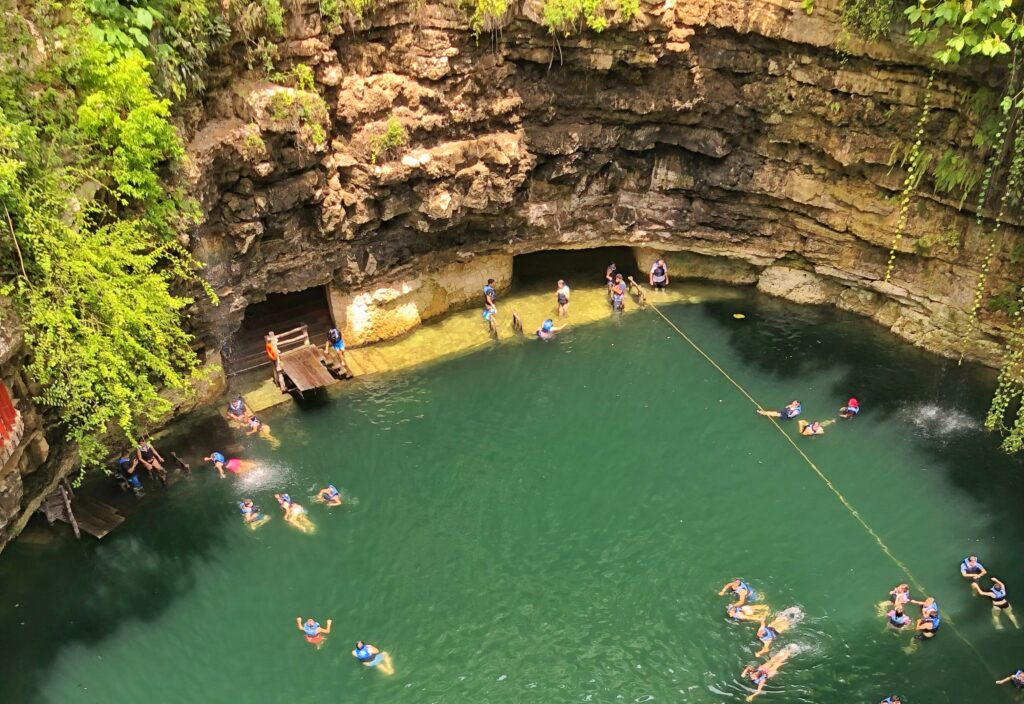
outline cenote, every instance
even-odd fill
[[[752,691],[738,676],[757,648],[753,625],[727,622],[718,589],[732,577],[746,577],[774,610],[799,605],[807,618],[778,642],[801,646],[759,700],[772,702],[873,702],[895,693],[908,702],[1000,702],[1013,694],[991,682],[1017,669],[1024,632],[993,627],[988,600],[972,597],[957,568],[969,551],[1008,584],[1011,603],[1024,587],[1019,509],[1024,482],[1019,461],[1006,457],[980,426],[992,386],[991,372],[938,359],[895,340],[871,323],[828,309],[798,307],[736,288],[729,296],[665,306],[662,310],[759,401],[772,408],[799,397],[807,419],[830,418],[850,394],[861,399],[862,415],[797,443],[898,559],[942,606],[943,627],[936,638],[907,653],[909,635],[888,632],[875,609],[890,588],[909,579],[768,420],[651,309],[569,329],[552,343],[503,344],[404,372],[365,377],[345,385],[324,404],[267,413],[280,447],[237,437],[218,420],[196,419],[179,440],[164,440],[197,466],[209,450],[227,448],[261,466],[236,482],[204,469],[164,491],[154,487],[128,523],[103,541],[15,542],[0,562],[3,701],[26,703],[146,702],[701,702],[740,701]],[[305,536],[284,524],[271,495],[281,489],[302,497],[318,530]],[[392,653],[396,674],[390,678],[355,664],[349,652],[360,637]],[[333,619],[333,631],[320,651],[309,646],[295,627],[296,616]],[[242,526],[235,502],[249,495],[274,518],[255,533]],[[331,480],[351,499],[334,512],[305,499]]]

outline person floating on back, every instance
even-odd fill
[[[252,435],[257,434],[262,438],[266,440],[275,448],[279,446],[280,442],[276,437],[271,434],[271,430],[269,425],[263,422],[254,415],[252,415],[247,424],[248,430],[246,435]]]
[[[302,631],[307,641],[318,649],[320,648],[325,640],[325,635],[329,634],[331,629],[332,620],[328,618],[326,627],[322,627],[314,619],[310,618],[303,622],[302,618],[297,616],[297,628]]]
[[[798,400],[794,400],[778,411],[772,411],[761,408],[757,409],[757,413],[764,416],[780,418],[782,420],[788,420],[798,417],[802,412],[802,406]]]
[[[960,568],[961,573],[964,578],[976,581],[985,575],[987,571],[979,561],[977,555],[970,555],[962,561]]]
[[[849,419],[858,415],[860,411],[859,403],[857,399],[851,397],[845,406],[841,407],[839,411],[839,416],[844,419]]]
[[[736,606],[741,606],[748,601],[757,601],[757,593],[742,579],[737,578],[724,585],[718,594],[720,596],[725,595],[727,591],[731,591],[737,598],[733,605]]]
[[[654,262],[651,268],[649,276],[649,283],[652,288],[657,289],[663,289],[667,287],[669,283],[669,277],[664,259],[660,258]]]
[[[971,589],[978,595],[990,598],[992,603],[992,618],[995,628],[1000,631],[1003,627],[1000,618],[1002,613],[1006,615],[1015,628],[1020,628],[1012,609],[1007,599],[1007,592],[1005,584],[995,577],[990,577],[991,582],[991,586],[989,590],[985,591],[980,588],[977,582],[971,582]]]
[[[238,396],[233,400],[228,402],[226,417],[230,423],[241,426],[247,424],[250,413],[242,397]]]
[[[994,681],[998,685],[1002,685],[1009,682],[1019,689],[1024,689],[1024,670],[1018,669],[1015,673],[999,680]]]
[[[376,668],[385,675],[390,675],[394,674],[394,669],[389,654],[381,651],[373,645],[367,644],[361,640],[356,643],[355,649],[352,652],[353,657],[363,665],[367,667]]]
[[[808,422],[800,419],[797,423],[798,432],[804,436],[813,436],[826,434],[825,427],[834,421],[828,421],[820,422],[821,421]]]
[[[315,497],[317,501],[324,503],[331,507],[340,506],[342,503],[342,496],[338,489],[332,484],[328,484],[325,488],[321,489]]]
[[[570,300],[570,289],[564,280],[558,280],[556,290],[556,295],[557,309],[559,317],[564,317],[568,315],[568,308]]]
[[[726,607],[727,616],[734,621],[764,621],[770,614],[770,607],[765,604],[745,604],[741,605],[731,604]]]
[[[491,277],[483,288],[484,306],[483,317],[485,321],[492,322],[492,318],[496,315],[497,311],[496,304],[496,292],[494,286],[495,280]]]
[[[304,533],[312,533],[315,527],[306,514],[304,507],[297,503],[287,494],[274,494],[275,498],[278,502],[283,512],[284,518],[289,524],[297,528]]]
[[[537,329],[536,334],[537,338],[544,340],[549,340],[553,338],[555,334],[561,331],[566,326],[554,326],[552,319],[548,319],[543,322],[540,328]]]
[[[243,499],[239,504],[239,509],[244,523],[254,530],[265,523],[270,520],[270,517],[263,514],[251,499]]]
[[[623,312],[626,293],[626,284],[621,274],[616,274],[611,290],[612,300],[612,307],[614,311]]]

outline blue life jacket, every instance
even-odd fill
[[[766,626],[762,635],[759,631],[758,638],[761,642],[766,644],[772,641],[778,636],[778,632],[774,629],[768,626]]]
[[[937,615],[924,619],[929,622],[930,622],[932,626],[932,630],[937,630],[940,624],[941,618]]]
[[[228,403],[229,411],[234,415],[240,415],[244,413],[245,407],[244,402],[240,397]]]
[[[313,624],[305,623],[303,625],[303,630],[307,637],[315,637],[321,625],[317,622],[311,623]]]
[[[752,588],[743,580],[738,580],[738,585],[732,589],[733,593],[738,594],[741,590],[745,590],[748,594],[748,597],[753,594]]]
[[[485,299],[485,305],[489,296],[491,300],[496,302],[496,292],[493,286],[489,285],[485,285],[483,288],[483,291]]]
[[[907,625],[910,619],[910,617],[905,614],[899,615],[893,614],[889,616],[889,621],[892,625],[901,627]]]
[[[130,458],[119,458],[117,463],[118,465],[118,471],[122,472],[126,477],[128,474],[128,470],[133,462]]]
[[[328,333],[328,339],[332,344],[340,342],[342,339],[340,332],[335,328],[331,328]]]
[[[767,673],[760,670],[756,670],[757,676],[752,680],[756,684],[760,684],[766,681],[768,677]]]
[[[962,562],[962,570],[968,574],[980,574],[983,568],[982,564],[980,562],[976,562],[974,566],[969,565],[968,558],[965,558]]]
[[[247,506],[244,502],[239,502],[239,507],[241,515],[247,515],[251,513],[255,510],[255,504]]]
[[[355,649],[354,653],[356,658],[361,662],[366,662],[370,660],[374,657],[369,650],[368,646],[364,645],[363,647]]]
[[[224,455],[218,452],[213,452],[211,455],[211,461],[215,463],[223,463],[227,461]]]
[[[328,494],[329,498],[333,498],[339,495],[339,492],[333,484],[328,484],[327,489],[329,490]]]
[[[291,504],[292,502],[289,495],[287,494],[282,494],[281,497],[281,501],[285,504]]]
[[[541,329],[545,332],[551,332],[553,327],[553,323],[551,319],[546,319],[542,325]]]
[[[797,416],[802,413],[802,405],[798,403],[795,409],[787,407],[786,410],[788,418],[792,418]]]
[[[991,591],[992,595],[996,601],[1004,599],[1006,595],[1006,591],[1005,588],[1000,588],[993,584]]]
[[[1013,683],[1016,687],[1020,688],[1024,688],[1024,670],[1018,669],[1011,677]]]

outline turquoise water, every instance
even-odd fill
[[[756,397],[772,407],[800,397],[808,419],[830,417],[850,394],[862,400],[862,416],[798,443],[940,604],[946,621],[936,639],[907,654],[907,639],[885,631],[874,607],[905,576],[766,419],[651,311],[569,330],[552,343],[508,345],[401,374],[357,380],[325,404],[266,415],[282,444],[275,452],[259,439],[237,439],[217,421],[199,423],[172,447],[194,461],[215,447],[259,462],[260,468],[240,479],[221,480],[204,470],[165,491],[153,486],[130,521],[104,541],[12,544],[0,560],[0,698],[10,702],[416,702],[730,702],[750,693],[738,676],[757,648],[752,626],[727,623],[718,589],[733,576],[747,577],[775,610],[799,605],[807,618],[779,641],[801,645],[760,702],[873,702],[897,692],[908,702],[1007,702],[1013,693],[991,683],[1024,662],[1024,631],[994,629],[987,604],[972,596],[957,571],[961,557],[970,550],[1009,585],[1011,603],[1023,590],[1020,462],[999,454],[996,439],[978,429],[991,385],[990,373],[944,362],[895,341],[867,322],[828,310],[798,307],[744,293],[740,301],[670,306],[664,311]],[[306,498],[331,480],[353,499],[333,512],[304,499],[317,533],[304,536],[282,522],[271,494],[282,489]],[[355,664],[348,652],[358,637],[392,653],[396,674],[389,678]],[[303,641],[294,617],[334,618],[333,633],[319,652]],[[234,502],[249,495],[275,518],[254,533],[241,525]]]

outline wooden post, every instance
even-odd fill
[[[66,485],[66,480],[61,480],[60,489],[68,519],[74,531],[76,538],[80,540],[80,529],[72,511],[71,503],[69,495],[69,489]]]

